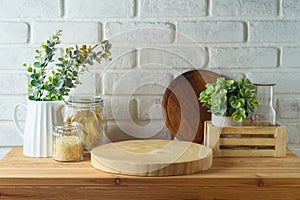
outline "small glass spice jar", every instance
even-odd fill
[[[67,106],[65,112],[64,121],[69,122],[76,122],[81,124],[83,133],[82,142],[85,149],[89,151],[93,148],[102,144],[103,142],[104,129],[103,128],[103,117],[102,113],[103,105],[103,100],[99,96],[77,95],[69,96],[69,99],[65,102]]]
[[[54,126],[53,139],[53,159],[59,161],[79,161],[83,160],[83,153],[84,155],[82,140],[81,141],[82,135],[81,125],[78,123],[60,123],[62,124],[57,124]]]

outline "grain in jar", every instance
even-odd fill
[[[59,124],[56,124],[54,128],[53,139],[53,159],[59,161],[79,161],[83,159],[83,155],[84,151],[82,141],[82,136],[81,125],[78,123],[63,123]]]
[[[65,113],[65,122],[76,122],[82,124],[82,128],[83,132],[82,142],[86,150],[90,151],[93,148],[102,144],[104,131],[103,130],[103,114],[102,116],[103,100],[99,96],[77,95],[73,95],[75,96],[70,96],[66,102],[67,106]]]

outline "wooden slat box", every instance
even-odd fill
[[[286,153],[286,141],[287,127],[278,125],[276,126],[239,126],[217,127],[213,126],[210,121],[205,121],[204,140],[204,145],[208,146],[212,148],[214,157],[237,156],[258,156],[285,157]]]

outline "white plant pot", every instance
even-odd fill
[[[61,109],[65,103],[62,101],[36,101],[28,100],[28,104],[16,104],[14,108],[14,115],[13,117],[15,126],[19,133],[23,138],[23,154],[27,156],[34,157],[52,157],[52,133],[54,124],[59,123],[63,121]],[[17,110],[19,106],[24,106],[27,110],[25,126],[24,130],[22,130],[18,123],[17,114]]]
[[[212,114],[212,125],[215,126],[219,127],[230,126],[241,126],[242,124],[242,122],[238,122],[234,121],[231,117],[225,116],[217,116],[214,114]]]

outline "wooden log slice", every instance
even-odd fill
[[[189,174],[196,173],[207,169],[211,167],[213,159],[211,149],[202,145],[190,142],[169,140],[129,140],[131,141],[126,141],[107,144],[94,148],[91,152],[91,163],[94,168],[107,172],[119,174],[146,176],[165,176]]]

